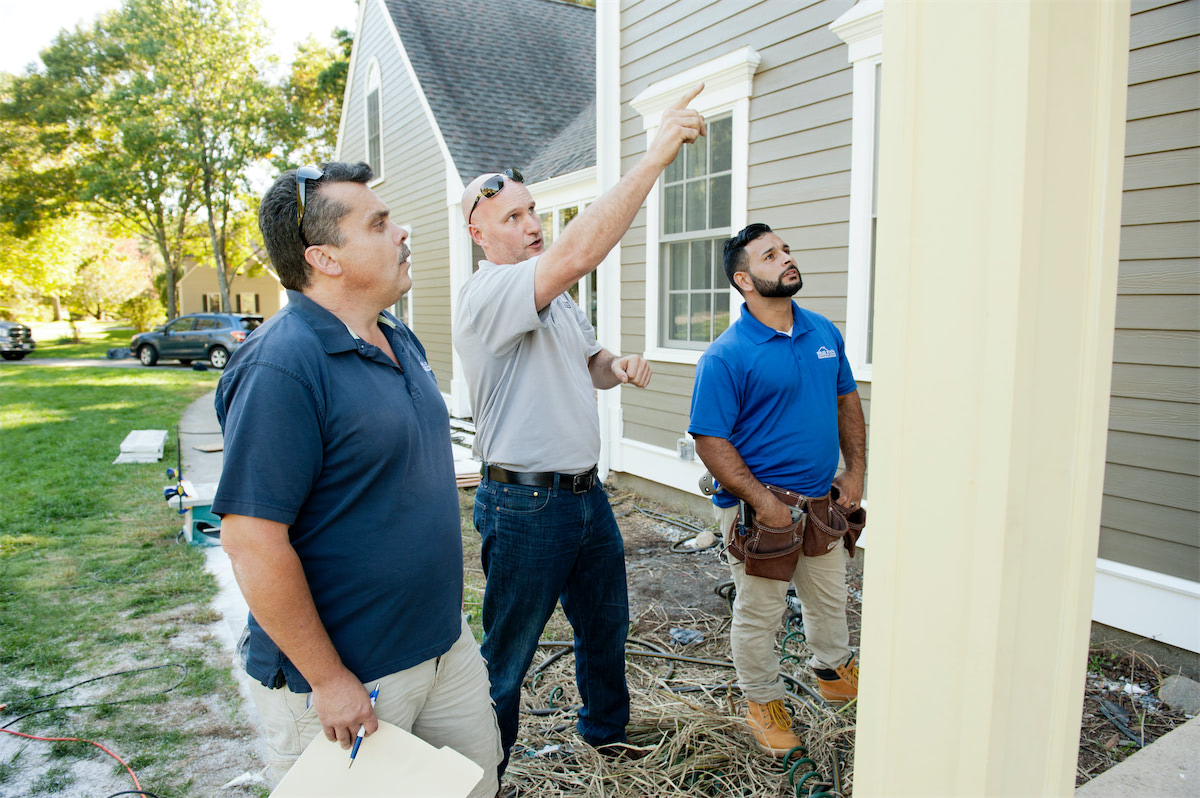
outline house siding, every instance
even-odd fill
[[[749,107],[748,220],[770,224],[791,246],[803,271],[805,287],[797,299],[802,306],[828,317],[845,332],[849,208],[852,77],[845,47],[828,26],[852,5],[854,0],[821,0],[807,3],[785,0],[695,2],[684,0],[668,4],[645,0],[623,4],[621,12],[621,169],[626,173],[646,151],[642,120],[629,101],[649,85],[747,44],[761,55]],[[622,392],[623,437],[671,450],[688,425],[695,366],[654,361],[655,376],[648,389]],[[645,351],[645,303],[659,299],[646,296],[646,212],[643,208],[621,243],[621,346],[624,353]],[[859,392],[869,398],[869,385],[862,384]]]
[[[1108,444],[1099,557],[1200,582],[1200,147],[1200,0],[1148,2],[1133,3],[1119,277]]]
[[[381,75],[382,105],[383,179],[371,187],[389,205],[393,221],[412,228],[412,326],[422,343],[441,390],[448,395],[452,376],[452,355],[450,309],[450,262],[448,216],[445,194],[446,163],[432,127],[418,99],[417,88],[407,69],[393,33],[392,23],[377,0],[368,0],[356,45],[353,83],[343,112],[346,117],[339,146],[339,157],[347,162],[366,160],[364,108],[368,69],[373,57],[378,61]]]

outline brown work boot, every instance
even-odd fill
[[[785,756],[790,749],[801,745],[801,741],[791,730],[792,720],[781,698],[765,704],[760,704],[749,700],[746,717],[756,745],[762,752],[778,757]]]
[[[851,657],[846,663],[834,669],[814,668],[817,678],[820,694],[827,702],[840,704],[855,699],[857,695],[858,675],[859,670],[855,656]]]

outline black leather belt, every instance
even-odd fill
[[[484,463],[481,469],[481,476],[485,479],[498,482],[532,487],[569,488],[573,494],[579,495],[589,492],[596,483],[597,468],[593,467],[587,471],[576,474],[566,474],[554,472],[518,472],[510,471],[495,465]]]

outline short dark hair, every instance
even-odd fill
[[[736,235],[725,242],[723,251],[725,273],[730,283],[741,295],[742,291],[733,280],[736,272],[746,270],[746,260],[745,247],[751,242],[772,231],[768,225],[761,223],[752,223],[741,230]]]
[[[304,257],[305,246],[297,222],[297,195],[296,172],[293,168],[281,174],[264,195],[259,208],[259,226],[267,252],[283,287],[300,291],[310,283],[310,268]],[[329,162],[319,165],[324,174],[321,178],[306,180],[305,187],[304,237],[309,245],[326,244],[340,246],[344,243],[339,228],[340,222],[349,210],[344,204],[327,198],[321,189],[328,184],[341,182],[368,183],[375,175],[366,163]]]

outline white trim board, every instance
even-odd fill
[[[1097,562],[1092,618],[1100,623],[1194,652],[1200,652],[1200,583],[1101,558]]]
[[[1091,620],[1125,631],[1200,654],[1200,583],[1105,559],[1097,558]],[[621,466],[614,469],[701,497],[697,482],[706,469],[699,459],[688,461],[681,460],[674,451],[628,438],[621,438],[618,457],[614,458]],[[868,549],[868,536],[864,533],[858,544],[861,548]]]

